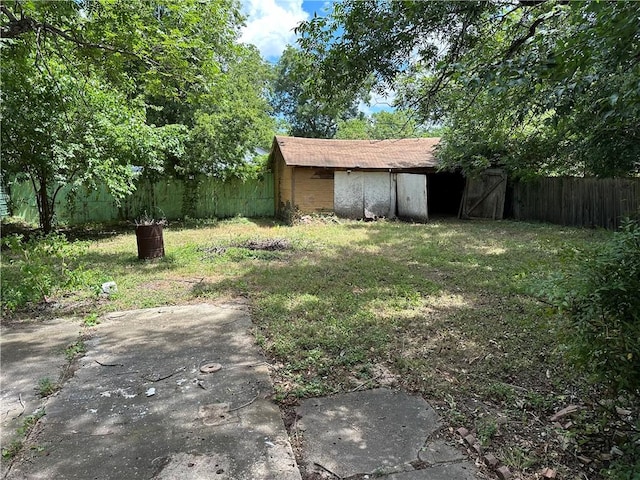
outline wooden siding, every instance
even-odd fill
[[[287,167],[279,149],[276,149],[273,154],[272,166],[274,178],[274,210],[278,216],[282,216],[285,213],[284,210],[287,206],[292,204],[292,194],[291,173],[292,167]]]
[[[298,167],[293,170],[293,199],[292,204],[298,207],[301,213],[307,213],[332,212],[334,207],[334,184],[333,173],[331,170],[311,168],[302,168]]]
[[[280,178],[280,186],[281,188],[280,193],[281,197],[280,200],[282,205],[288,205],[286,204],[294,205],[293,186],[293,167],[287,166],[283,163],[282,166],[283,167]]]
[[[640,179],[610,179],[553,177],[551,178],[542,178],[529,182],[519,182],[513,185],[513,214],[516,220],[533,220],[565,225],[617,229],[624,217],[638,217],[640,213]]]

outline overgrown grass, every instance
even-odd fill
[[[82,261],[118,284],[118,293],[92,303],[83,314],[100,315],[108,311],[220,300],[247,296],[253,315],[255,337],[272,361],[278,399],[286,404],[303,397],[362,389],[380,385],[392,385],[423,394],[452,424],[479,428],[487,446],[510,438],[514,443],[505,448],[511,464],[529,471],[559,460],[538,452],[531,453],[536,441],[550,441],[551,426],[540,421],[587,389],[574,370],[564,364],[557,342],[558,318],[531,293],[540,277],[561,268],[567,251],[596,248],[611,236],[610,232],[525,223],[446,220],[419,225],[396,222],[338,222],[284,227],[273,221],[237,219],[203,224],[192,228],[172,226],[164,231],[166,258],[154,261],[138,261],[134,231],[91,243]],[[248,241],[286,240],[289,250],[262,252],[244,248]],[[538,437],[525,445],[515,441],[530,434]],[[574,442],[563,450],[574,456],[579,446]]]

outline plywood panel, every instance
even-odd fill
[[[394,215],[396,206],[391,204],[391,193],[392,189],[391,174],[387,172],[367,172],[363,174],[364,186],[364,218],[378,218],[383,217],[388,218]]]
[[[362,218],[364,213],[364,188],[363,173],[359,172],[336,171],[334,177],[334,210],[336,214],[341,217],[356,219]]]
[[[419,222],[426,222],[428,218],[427,187],[427,179],[426,175],[414,174],[397,174],[397,193],[398,215],[403,218],[407,218]]]
[[[329,176],[318,175],[316,169],[297,168],[294,170],[295,182],[295,205],[299,208],[300,212],[306,213],[325,212],[332,212],[334,208],[334,180]]]

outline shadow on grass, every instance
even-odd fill
[[[404,386],[440,400],[450,393],[468,392],[483,395],[495,383],[515,384],[518,389],[533,386],[542,391],[551,391],[558,377],[547,378],[548,371],[556,372],[560,365],[550,333],[552,322],[538,302],[523,293],[530,278],[553,261],[554,254],[546,249],[544,242],[535,243],[537,233],[510,223],[500,224],[485,222],[443,222],[438,224],[408,226],[403,224],[349,224],[346,229],[364,231],[364,238],[355,239],[350,245],[300,252],[285,262],[256,261],[240,276],[202,283],[191,290],[194,298],[213,298],[232,295],[250,296],[258,336],[268,353],[281,365],[283,395],[305,396],[309,391],[327,393],[351,390],[366,381],[375,386],[380,368],[391,371]],[[548,235],[551,230],[542,228],[540,232]]]

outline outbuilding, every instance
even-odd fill
[[[440,138],[419,138],[380,140],[338,140],[275,136],[270,156],[270,162],[274,173],[275,207],[278,216],[287,217],[293,210],[303,214],[316,213],[334,213],[341,217],[358,219],[389,218],[401,217],[418,221],[427,221],[431,215],[457,215],[465,186],[465,179],[460,173],[438,172],[435,150]]]

